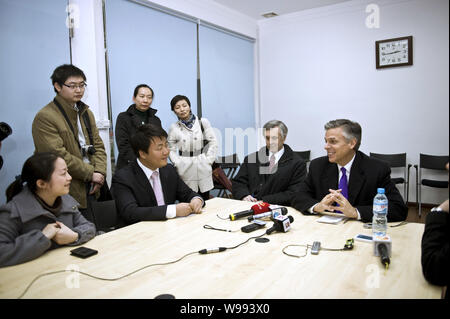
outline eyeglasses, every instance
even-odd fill
[[[84,81],[83,83],[77,84],[72,84],[68,85],[64,83],[62,84],[65,86],[71,89],[72,90],[76,90],[74,89],[79,88],[81,90],[86,88],[87,85]]]

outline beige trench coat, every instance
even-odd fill
[[[100,138],[93,113],[86,107],[81,113],[88,112],[93,134],[93,144],[96,150],[95,155],[89,155],[90,163],[84,163],[81,152],[72,132],[64,117],[57,107],[52,101],[39,111],[35,117],[32,126],[32,134],[36,152],[55,151],[63,157],[67,164],[69,173],[73,178],[71,184],[69,194],[77,200],[80,204],[80,208],[87,208],[86,187],[86,183],[92,180],[93,171],[98,172],[106,176],[107,157],[102,139]],[[65,110],[78,137],[77,113],[61,96],[57,95],[56,98]],[[83,120],[80,120],[85,140],[89,141],[88,134]]]
[[[209,121],[205,118],[201,119],[205,133],[202,135],[201,128],[197,117],[191,130],[180,121],[172,124],[169,131],[168,140],[170,151],[170,159],[176,168],[178,173],[184,182],[194,191],[206,192],[210,190],[214,187],[212,176],[212,170],[211,165],[216,160],[218,145],[216,137]],[[193,156],[180,156],[179,151],[186,152],[195,152],[200,153],[203,138],[209,141],[208,147],[206,153],[196,154]]]

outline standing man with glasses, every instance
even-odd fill
[[[34,119],[32,126],[32,133],[36,152],[55,151],[62,156],[67,164],[69,174],[73,177],[69,194],[79,202],[79,208],[81,212],[88,220],[93,221],[89,208],[88,195],[98,196],[100,189],[105,181],[107,159],[103,142],[99,135],[94,116],[86,104],[81,101],[86,89],[86,76],[82,70],[73,65],[64,64],[56,68],[51,76],[52,84],[56,93],[55,98],[38,112]]]

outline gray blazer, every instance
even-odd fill
[[[29,189],[26,187],[8,203],[0,207],[0,267],[14,265],[26,262],[34,259],[40,256],[50,249],[61,247],[53,241],[47,238],[42,232],[46,225],[58,221],[62,223],[79,234],[79,239],[75,242],[68,245],[75,246],[86,242],[94,237],[96,232],[95,225],[84,218],[77,208],[79,204],[74,198],[69,195],[62,196],[62,205],[60,213],[57,217],[53,214],[43,208]]]

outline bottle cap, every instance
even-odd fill
[[[385,189],[383,188],[377,188],[377,193],[380,194],[384,194],[385,193]]]

